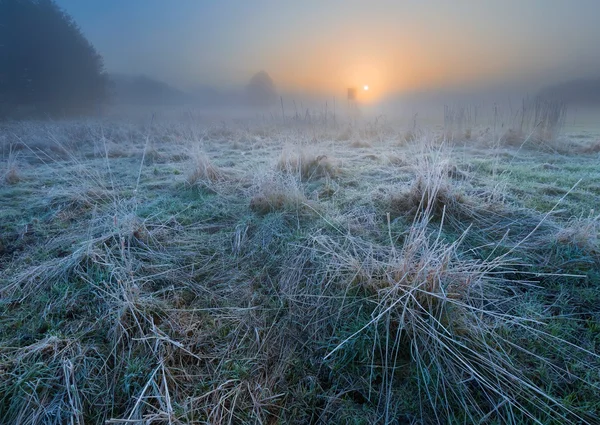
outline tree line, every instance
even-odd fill
[[[52,0],[0,0],[0,117],[18,118],[33,116],[65,116],[91,112],[107,98],[109,81],[104,69],[103,60],[94,47],[84,36],[75,21]]]
[[[105,70],[102,57],[85,37],[76,22],[52,0],[0,0],[0,119],[63,117],[95,113],[100,106],[108,101],[134,97],[150,102],[157,99],[163,101],[171,97],[174,101],[191,97],[172,89],[164,83],[141,77],[127,80],[114,75],[111,80]],[[272,79],[265,71],[260,71],[253,76],[245,87],[245,97],[238,100],[248,106],[261,109],[275,105],[279,98]]]

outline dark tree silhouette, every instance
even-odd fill
[[[276,102],[277,98],[277,93],[272,78],[264,71],[260,71],[253,76],[246,87],[246,93],[249,104],[258,107],[265,107],[270,106]]]
[[[40,115],[68,115],[88,112],[106,98],[108,80],[104,70],[103,60],[86,38],[71,17],[59,8],[53,0],[0,0],[0,116],[18,116],[24,113]]]

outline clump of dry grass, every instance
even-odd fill
[[[449,185],[442,185],[436,188],[433,187],[420,176],[419,176],[408,191],[390,195],[390,213],[395,216],[404,215],[412,216],[424,210],[429,211],[438,218],[445,211],[461,214],[460,213],[469,207],[470,200],[465,195]]]
[[[6,160],[3,168],[0,180],[5,184],[12,185],[16,184],[22,180],[21,175],[19,171],[18,158],[17,152],[13,151],[12,146]]]
[[[0,381],[0,390],[5,397],[9,397],[4,413],[3,422],[24,424],[51,423],[84,423],[85,411],[84,406],[88,400],[97,400],[96,385],[104,378],[97,372],[101,367],[101,360],[92,347],[88,347],[76,338],[50,335],[23,347],[14,347],[0,353],[0,366],[4,379]]]
[[[164,163],[168,160],[169,156],[150,145],[146,150],[143,156],[145,165]]]
[[[580,149],[582,153],[591,154],[592,154],[600,152],[600,140],[598,140],[594,142],[593,143],[583,147]]]
[[[588,217],[581,217],[570,220],[569,223],[556,234],[556,239],[558,243],[573,245],[586,252],[592,254],[600,252],[600,215],[594,216],[594,211],[591,211]]]
[[[507,131],[501,136],[499,141],[510,146],[519,146],[524,144],[529,141],[537,144],[556,143],[565,123],[567,111],[567,105],[560,101],[546,100],[539,98],[531,99],[527,98],[522,100],[522,105],[514,116],[510,118],[511,122]],[[495,114],[499,113],[496,109]]]
[[[369,301],[376,306],[362,327],[340,340],[324,357],[334,362],[348,355],[346,351],[366,343],[365,339],[370,339],[372,348],[365,347],[363,355],[369,355],[371,375],[380,377],[369,390],[369,394],[379,394],[383,423],[389,423],[396,408],[395,382],[406,374],[406,355],[415,369],[421,412],[427,412],[433,422],[442,423],[460,419],[472,423],[495,420],[501,423],[535,422],[541,418],[557,420],[561,422],[586,421],[587,416],[552,396],[534,374],[526,372],[531,361],[555,369],[557,374],[571,373],[548,358],[529,350],[527,340],[538,340],[551,347],[568,346],[568,342],[545,331],[538,320],[516,313],[520,293],[526,282],[508,282],[498,277],[510,270],[512,260],[504,255],[482,261],[470,259],[460,248],[466,233],[453,243],[444,242],[440,237],[441,231],[429,228],[430,214],[424,214],[414,222],[400,247],[396,247],[390,230],[390,245],[376,245],[348,234],[340,240],[323,236],[315,237],[315,252],[327,259],[327,286],[347,285],[346,294],[357,286],[370,294]],[[575,348],[582,358],[593,357],[595,362],[599,357],[582,348]],[[578,375],[592,387],[594,382]]]
[[[113,142],[108,144],[105,155],[109,158],[121,158],[128,157],[132,154],[125,145]]]
[[[315,207],[314,203],[309,201],[305,195],[303,186],[301,182],[297,180],[297,176],[293,174],[279,175],[271,173],[265,173],[260,175],[251,191],[249,207],[254,212],[260,215],[265,215],[272,212],[305,212],[310,210]]]
[[[266,192],[255,195],[251,198],[249,206],[252,211],[260,215],[264,215],[270,213],[270,212],[283,211],[290,207],[297,207],[299,199],[292,199],[289,195],[281,191],[273,190],[267,190]]]
[[[132,152],[129,150],[129,146],[124,143],[117,143],[110,141],[106,140],[102,143],[98,143],[94,144],[92,150],[85,154],[85,157],[90,158],[98,157],[101,158],[123,158],[131,156]]]
[[[18,169],[15,165],[11,165],[5,173],[4,172],[3,181],[7,184],[12,185],[17,183],[21,181],[21,178]]]
[[[473,129],[469,128],[465,130],[465,133],[464,138],[467,140],[471,140],[472,136],[472,130]]]
[[[213,183],[222,181],[226,179],[226,175],[219,167],[215,166],[203,152],[198,150],[191,152],[191,170],[188,176],[187,180],[190,185],[194,185],[200,183]]]
[[[93,264],[98,264],[105,268],[107,264],[112,264],[106,256],[112,257],[117,252],[123,256],[128,249],[148,244],[151,240],[155,240],[151,235],[144,222],[137,217],[134,212],[135,205],[129,202],[115,200],[115,204],[111,205],[106,213],[95,212],[90,218],[85,229],[74,225],[71,234],[56,238],[48,243],[50,249],[63,249],[64,245],[70,247],[68,254],[41,262],[35,266],[24,269],[15,276],[11,285],[4,286],[2,290],[9,294],[18,293],[24,298],[36,295],[32,287],[42,288],[58,279],[68,279],[88,268]],[[74,245],[73,239],[82,241]]]
[[[421,214],[439,217],[445,212],[450,213],[458,218],[465,215],[472,207],[470,199],[461,191],[451,179],[457,176],[458,169],[445,158],[450,154],[443,148],[434,148],[430,146],[425,146],[425,151],[414,155],[414,166],[415,178],[409,189],[397,192],[391,194],[389,200],[389,212],[395,217],[404,215],[413,216]],[[459,174],[464,177],[463,173]]]
[[[233,140],[232,144],[232,148],[238,150],[247,150],[251,149],[257,145],[262,143],[266,136],[262,136],[249,133],[251,132],[246,132],[248,133],[242,134],[237,138]]]
[[[334,140],[339,141],[346,141],[351,140],[354,136],[355,131],[350,127],[347,127],[342,130],[336,135],[335,136]]]
[[[323,178],[328,177],[334,177],[338,171],[331,159],[326,155],[317,155],[311,152],[304,150],[292,152],[291,149],[284,149],[276,165],[276,169],[285,173],[294,174],[299,175],[303,181]]]
[[[398,139],[398,144],[400,145],[404,145],[407,143],[413,142],[418,139],[418,136],[416,132],[417,131],[409,130],[401,134]]]
[[[521,131],[517,130],[510,128],[512,129],[508,129],[502,137],[502,141],[507,145],[512,146],[517,146],[524,142],[525,137]]]
[[[358,139],[356,139],[352,141],[349,146],[353,148],[371,148],[372,146],[370,143],[364,140]]]
[[[407,167],[411,166],[411,165],[405,154],[401,153],[396,153],[392,152],[384,155],[385,162],[391,165],[401,167]]]

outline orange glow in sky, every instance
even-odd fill
[[[344,96],[348,86],[361,88],[359,97],[365,101],[373,101],[390,94],[415,90],[488,84],[498,81],[558,81],[600,74],[600,57],[598,53],[600,2],[596,0],[569,2],[562,0],[455,0],[403,1],[381,0],[369,2],[363,0],[282,2],[275,0],[201,2],[189,0],[181,0],[176,7],[158,0],[139,2],[83,2],[79,0],[57,0],[75,19],[104,58],[108,72],[149,75],[181,87],[241,87],[259,70],[267,71],[282,92],[306,92]]]

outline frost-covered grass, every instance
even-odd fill
[[[0,360],[0,418],[2,423],[149,423],[598,423],[600,412],[600,279],[599,212],[593,210],[600,195],[598,157],[588,140],[564,140],[570,149],[557,149],[558,143],[507,145],[473,129],[468,140],[445,140],[441,131],[410,131],[379,123],[301,125],[243,121],[213,124],[150,119],[136,123],[108,122],[3,123],[0,151]]]

